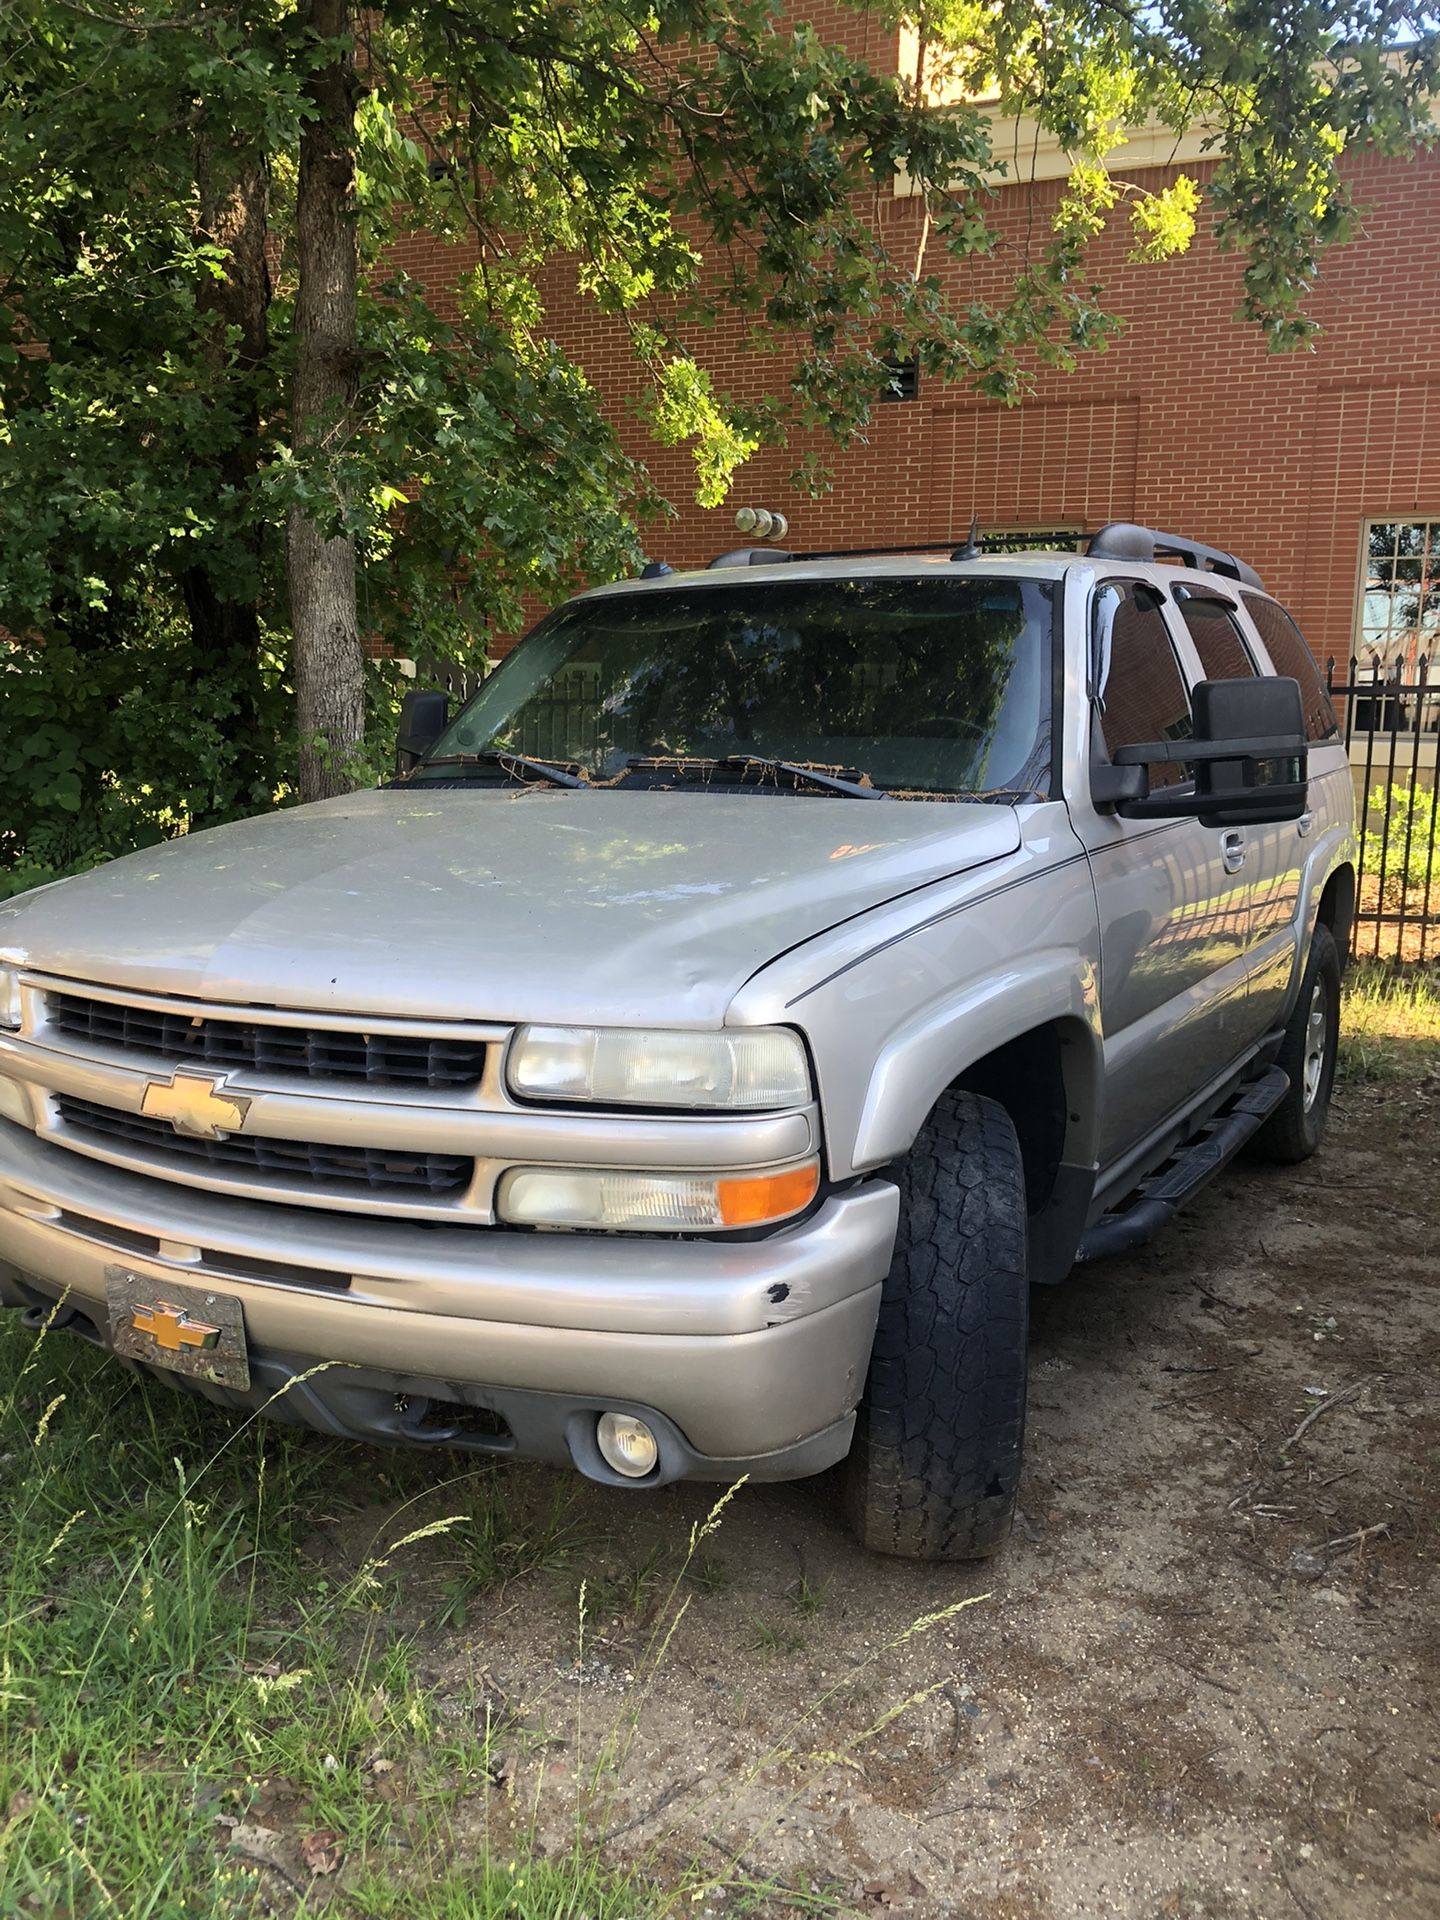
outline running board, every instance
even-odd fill
[[[1131,1251],[1146,1244],[1174,1219],[1181,1207],[1223,1169],[1273,1112],[1289,1090],[1289,1078],[1283,1070],[1274,1066],[1243,1087],[1227,1109],[1212,1118],[1163,1165],[1136,1185],[1133,1198],[1124,1208],[1106,1213],[1083,1235],[1074,1262],[1079,1265]]]

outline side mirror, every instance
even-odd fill
[[[449,696],[440,690],[412,690],[406,693],[402,701],[396,748],[396,773],[408,773],[434,746],[444,731],[449,718]]]
[[[1112,802],[1122,817],[1140,819],[1195,817],[1206,827],[1226,827],[1296,820],[1308,806],[1308,749],[1302,690],[1295,678],[1268,677],[1203,681],[1193,688],[1193,738],[1122,746],[1111,755],[1111,767],[1098,767],[1092,793],[1097,803]],[[1194,785],[1149,792],[1147,766],[1177,762],[1194,767]]]

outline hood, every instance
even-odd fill
[[[738,987],[769,960],[835,924],[914,889],[1015,851],[1021,836],[1011,808],[975,803],[883,803],[820,796],[547,790],[379,790],[283,811],[180,838],[0,906],[0,958],[77,980],[220,1001],[322,1011],[569,1023],[720,1025]]]

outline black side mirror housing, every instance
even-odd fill
[[[402,701],[396,748],[396,774],[407,774],[434,746],[444,731],[449,719],[449,697],[444,691],[415,689],[406,693]]]
[[[1308,752],[1303,697],[1298,681],[1285,676],[1202,681],[1193,688],[1193,738],[1124,746],[1112,753],[1110,767],[1096,767],[1092,795],[1097,804],[1114,804],[1121,817],[1140,819],[1195,817],[1206,827],[1226,827],[1298,820],[1308,807]],[[1146,767],[1178,761],[1194,767],[1194,785],[1150,792]]]
[[[1232,759],[1211,758],[1196,765],[1197,794],[1214,802],[1211,812],[1199,815],[1203,826],[1223,826],[1296,820],[1308,809],[1308,744],[1303,693],[1296,678],[1264,676],[1256,680],[1201,681],[1193,690],[1196,737],[1207,742],[1213,755],[1225,744],[1238,749]]]

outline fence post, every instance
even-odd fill
[[[1437,830],[1440,826],[1440,759],[1440,727],[1437,727],[1436,765],[1432,771],[1429,816],[1429,836],[1425,863],[1419,939],[1419,959],[1427,960],[1434,919],[1431,908],[1435,872]],[[1420,655],[1417,665],[1417,706],[1416,765],[1412,780],[1413,791],[1417,797],[1421,794],[1420,771],[1422,722],[1427,711],[1427,703],[1433,703],[1437,697],[1428,684],[1430,656]],[[1412,809],[1412,826],[1416,812],[1424,812],[1422,804]]]

